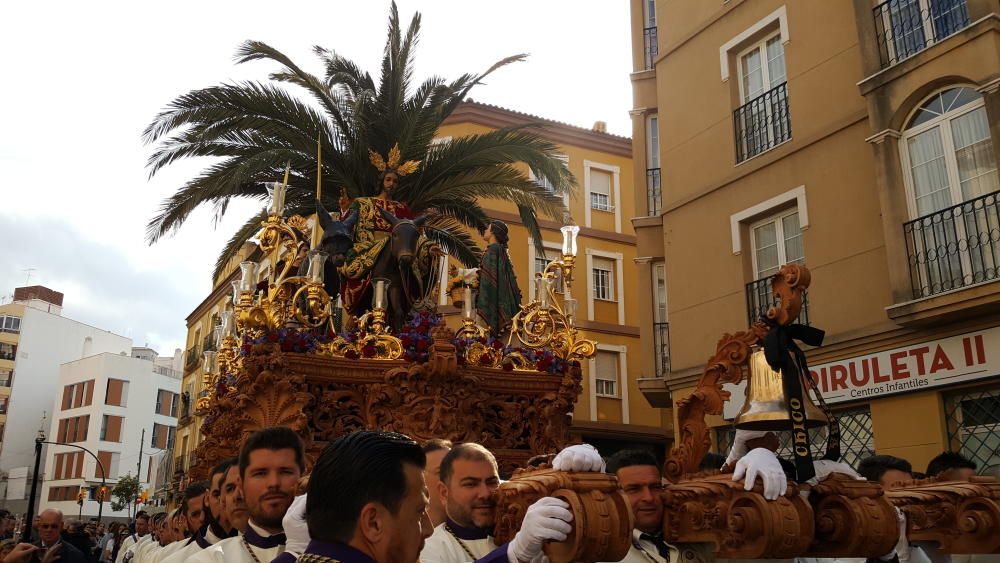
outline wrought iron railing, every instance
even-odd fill
[[[889,0],[874,7],[873,11],[881,65],[885,68],[919,52],[968,26],[970,22],[965,0]]]
[[[647,189],[648,211],[648,216],[654,216],[660,213],[662,205],[661,179],[660,168],[651,168],[647,170]]]
[[[914,300],[921,298],[1000,278],[1000,190],[944,209],[904,223],[903,228]]]
[[[736,163],[742,162],[792,138],[787,92],[787,83],[783,82],[777,86],[752,99],[733,112],[736,152]]]
[[[748,319],[748,323],[752,324],[759,319],[765,318],[770,308],[780,306],[780,300],[773,295],[769,276],[746,284],[746,295]],[[804,292],[801,311],[797,323],[810,325],[808,301],[808,292]]]
[[[216,351],[217,349],[215,339],[213,334],[210,334],[203,339],[202,351]]]
[[[656,322],[653,327],[655,368],[656,377],[660,378],[665,377],[670,371],[670,351],[669,328],[669,323],[665,322]]]
[[[950,450],[959,452],[983,468],[1000,463],[1000,389],[995,385],[989,388],[967,389],[950,393],[945,399],[945,411]]]
[[[653,62],[658,54],[657,33],[657,26],[649,27],[643,29],[644,47],[644,69],[648,70],[653,68]]]
[[[197,366],[200,359],[199,351],[197,344],[196,345],[191,347],[192,348],[187,349],[185,357],[185,369],[190,370]]]

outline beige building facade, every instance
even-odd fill
[[[658,404],[675,402],[691,392],[722,333],[743,329],[771,305],[767,279],[784,263],[805,263],[813,273],[803,321],[827,331],[825,345],[807,353],[815,376],[844,428],[844,460],[853,463],[874,452],[907,458],[920,471],[941,450],[958,450],[984,466],[1000,463],[1000,357],[1000,236],[997,165],[1000,142],[1000,4],[995,0],[905,0],[836,2],[631,0],[634,175],[647,181],[635,194],[639,294],[667,302],[662,318],[658,306],[640,307],[640,336],[647,356],[640,375],[643,392]],[[662,375],[652,363],[657,345],[655,328],[669,321],[670,370]],[[713,420],[718,448],[723,451],[732,432],[726,419]],[[726,414],[735,414],[743,400],[738,391]]]

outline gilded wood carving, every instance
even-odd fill
[[[770,502],[763,497],[760,483],[751,491],[745,491],[742,483],[732,481],[731,475],[719,474],[672,484],[663,494],[665,506],[664,539],[670,544],[713,543],[716,557],[744,559],[773,558],[789,558],[805,554],[813,537],[814,522],[812,508],[800,495],[798,486],[790,482],[786,495]]]
[[[1000,482],[990,478],[974,478],[970,482],[958,481],[939,481],[931,479],[899,483],[888,489],[886,493],[891,503],[902,510],[907,516],[907,536],[911,541],[934,542],[943,553],[962,554],[977,554],[1000,553]]]
[[[546,542],[544,554],[554,563],[617,561],[623,559],[630,547],[633,524],[627,501],[619,489],[615,476],[599,473],[572,473],[543,468],[538,470],[518,471],[511,480],[502,484],[497,492],[495,539],[498,544],[511,541],[519,529],[527,508],[541,497],[552,496],[567,501],[573,514],[573,529],[565,542]]]
[[[426,364],[412,364],[405,361],[354,359],[308,354],[283,353],[273,344],[254,344],[231,391],[213,401],[201,430],[205,438],[196,451],[202,463],[191,470],[193,478],[205,478],[204,473],[217,461],[236,454],[243,440],[255,430],[272,425],[286,425],[298,431],[309,448],[309,459],[314,459],[328,442],[342,434],[361,428],[375,428],[402,432],[419,441],[434,438],[478,442],[493,451],[505,475],[520,467],[533,455],[556,451],[569,443],[569,415],[581,390],[581,371],[577,365],[561,376],[538,372],[509,371],[458,365],[452,332],[444,326],[434,330],[430,358]]]

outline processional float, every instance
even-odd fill
[[[507,341],[495,338],[477,324],[470,287],[463,287],[462,325],[454,332],[432,311],[417,311],[406,326],[394,333],[386,321],[385,283],[375,279],[372,308],[339,331],[343,313],[324,287],[324,255],[317,247],[318,235],[301,216],[282,217],[287,181],[271,185],[272,206],[255,239],[272,264],[266,283],[257,284],[257,263],[242,262],[240,280],[233,283],[233,309],[222,314],[217,328],[218,352],[205,352],[203,382],[208,394],[198,399],[196,413],[205,416],[191,478],[203,478],[214,463],[237,454],[243,441],[257,429],[278,425],[290,427],[304,439],[309,465],[334,438],[363,427],[401,432],[419,440],[436,438],[480,443],[496,454],[502,472],[515,475],[498,490],[495,538],[500,542],[516,534],[528,506],[543,495],[565,498],[574,513],[574,530],[565,542],[547,544],[545,552],[553,562],[620,560],[631,546],[632,516],[613,475],[559,472],[545,466],[525,469],[528,459],[554,452],[570,443],[569,416],[582,389],[580,361],[595,355],[596,343],[581,337],[574,325],[576,302],[571,296],[578,227],[563,227],[563,255],[549,264],[536,282],[537,293],[516,315]],[[781,370],[770,368],[760,347],[777,338],[784,355],[811,276],[804,266],[786,265],[772,279],[773,292],[780,304],[746,331],[723,335],[693,394],[677,403],[680,436],[663,469],[671,484],[662,495],[665,504],[664,535],[690,561],[708,561],[712,558],[877,557],[890,552],[898,539],[897,506],[907,515],[909,540],[935,542],[944,553],[1000,553],[1000,484],[994,481],[901,483],[884,490],[880,485],[836,474],[817,484],[790,483],[786,494],[771,502],[763,498],[761,485],[748,492],[726,472],[698,472],[700,461],[711,445],[705,415],[720,414],[728,395],[721,384],[740,382],[749,366],[749,397],[737,425],[802,433],[829,418],[810,402],[802,355],[790,354]],[[558,277],[566,286],[561,295],[553,290]]]

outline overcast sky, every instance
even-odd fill
[[[0,167],[3,171],[0,211],[0,298],[29,281],[65,293],[64,315],[133,338],[136,345],[148,344],[165,355],[184,345],[185,318],[210,291],[212,266],[226,239],[245,221],[254,205],[233,205],[223,222],[214,227],[209,208],[193,214],[178,233],[149,247],[144,240],[145,226],[161,201],[204,166],[205,162],[176,163],[149,180],[144,164],[152,148],[141,144],[140,133],[159,109],[180,94],[226,81],[265,78],[277,66],[266,61],[235,66],[231,58],[237,46],[246,39],[262,40],[283,51],[309,71],[323,74],[310,48],[319,44],[351,58],[377,77],[387,23],[389,0],[242,1],[98,2],[6,2],[0,41],[5,76],[0,93]],[[526,62],[505,67],[470,95],[473,99],[585,127],[604,119],[612,133],[630,136],[630,49],[628,4],[623,0],[399,0],[400,19],[408,23],[415,10],[423,14],[421,41],[416,52],[417,79],[436,74],[451,80],[464,72],[480,72],[499,59],[522,51],[531,54]]]

